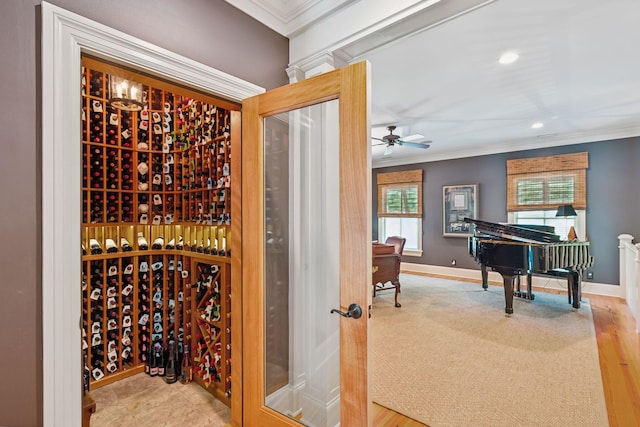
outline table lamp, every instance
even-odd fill
[[[565,219],[569,217],[574,217],[578,215],[572,205],[567,204],[565,205],[561,205],[559,206],[555,216],[558,217],[564,217]],[[573,226],[571,226],[567,236],[567,240],[571,241],[577,239],[577,235],[575,230]]]

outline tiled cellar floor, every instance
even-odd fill
[[[168,384],[160,377],[151,377],[142,373],[91,391],[91,395],[96,402],[96,411],[91,418],[91,427],[148,427],[192,426],[223,427],[231,418],[229,408],[210,394],[196,383],[185,385],[180,383]]]

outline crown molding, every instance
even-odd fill
[[[455,2],[432,1],[428,2],[422,2],[408,10],[412,13],[404,11],[396,16],[390,16],[372,26],[377,30],[372,34],[369,28],[362,30],[360,36],[355,38],[350,42],[338,48],[336,52],[350,63],[360,61],[363,56],[402,40],[433,28],[492,3],[497,0],[459,0]]]
[[[224,0],[227,2],[285,37],[289,37],[305,30],[318,21],[340,9],[354,2],[354,0],[301,0],[284,2],[277,0]]]

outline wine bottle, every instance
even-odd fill
[[[162,249],[162,248],[164,244],[164,239],[161,235],[154,240],[152,245],[152,249]]]
[[[158,376],[164,377],[166,373],[166,369],[164,355],[164,350],[160,346],[159,350],[156,355],[157,360]]]
[[[92,362],[96,361],[95,362],[101,361],[101,360],[104,356],[104,352],[102,348],[96,346],[94,347],[93,347],[91,351],[92,355]]]
[[[96,254],[100,254],[102,253],[102,249],[100,244],[99,243],[96,239],[90,239],[90,248],[91,254],[95,255]]]
[[[180,378],[180,382],[183,384],[189,384],[192,380],[192,370],[191,361],[189,355],[189,348],[188,344],[184,344],[183,349],[183,354],[181,367]]]
[[[222,237],[222,242],[221,246],[222,246],[218,253],[221,256],[225,256],[226,244],[226,237]]]
[[[177,343],[176,348],[175,355],[176,375],[178,379],[180,376],[180,372],[182,364],[183,356],[183,349],[182,338],[179,339],[181,340]]]
[[[152,361],[152,351],[150,346],[143,344],[142,343],[141,354],[145,356],[141,358],[145,363],[145,372],[148,376],[149,375],[151,374],[150,370]],[[146,347],[148,347],[148,351],[147,349]]]
[[[138,232],[138,249],[141,250],[147,250],[148,248],[148,244],[142,232]]]
[[[124,252],[132,251],[133,249],[130,245],[127,239],[123,237],[121,237],[121,247]]]
[[[174,342],[169,342],[169,351],[165,374],[165,381],[169,384],[177,382],[177,376],[175,362],[175,346]]]
[[[165,248],[166,249],[170,250],[175,249],[175,239],[171,239],[167,244]]]
[[[87,364],[87,352],[83,352],[84,365],[83,378],[84,393],[89,392],[90,388],[91,372]]]
[[[118,249],[113,239],[108,238],[105,240],[105,244],[107,251],[107,253],[115,253],[119,250]]]
[[[152,351],[152,354],[150,364],[150,373],[149,371],[150,376],[157,376],[158,374],[158,361],[159,357],[157,353],[158,352]]]

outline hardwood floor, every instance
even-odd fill
[[[377,404],[374,401],[373,408],[373,427],[424,427],[426,425],[396,412],[392,410]]]
[[[396,412],[392,410],[377,404],[374,401],[373,406],[373,427],[425,427],[426,425]]]
[[[608,412],[610,427],[640,426],[640,334],[635,333],[635,321],[624,299],[587,295],[591,303],[598,346],[601,370]]]
[[[601,371],[610,427],[629,427],[640,426],[640,334],[635,333],[635,321],[625,301],[619,298],[590,295],[584,295],[590,300],[597,339]],[[426,425],[374,403],[373,408],[373,427],[421,427]]]

